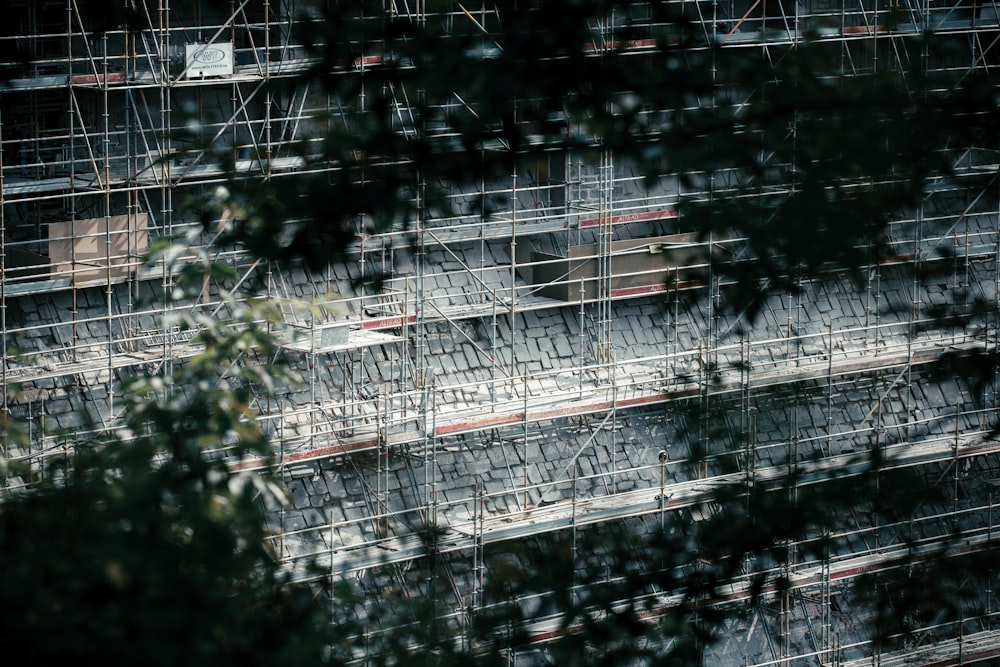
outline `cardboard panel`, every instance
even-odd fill
[[[707,244],[699,243],[695,234],[675,234],[673,235],[616,241],[611,243],[609,294],[613,298],[654,292],[663,289],[668,278],[691,279],[701,273],[696,269],[683,268],[704,265],[710,259]],[[569,247],[569,280],[584,283],[584,300],[599,299],[598,261],[595,257],[599,250],[598,244],[585,244]],[[718,257],[718,253],[728,247],[728,242],[715,242],[712,254]],[[569,289],[569,300],[579,299],[579,286]]]
[[[109,266],[112,279],[126,276],[148,247],[147,214],[139,214],[135,216],[117,216],[48,224],[49,240],[49,257],[55,274],[70,276],[73,283],[107,280]],[[129,230],[130,219],[133,226]]]
[[[568,279],[569,264],[565,257],[534,251],[531,254],[531,262],[540,264],[534,267],[533,278],[530,282],[535,285],[542,285],[539,295],[567,301],[571,300],[570,289],[567,283]]]

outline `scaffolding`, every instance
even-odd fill
[[[20,385],[18,395],[5,391],[3,409],[28,427],[30,446],[1,454],[38,467],[69,439],[112,428],[120,417],[119,382],[129,374],[172,368],[199,351],[193,332],[175,326],[177,310],[224,320],[230,314],[222,290],[279,304],[286,326],[279,335],[280,346],[305,379],[255,403],[294,501],[275,517],[275,552],[298,578],[311,560],[379,595],[372,571],[397,564],[396,584],[422,590],[402,569],[427,553],[416,529],[429,521],[442,527],[437,588],[445,618],[460,628],[481,604],[486,551],[512,541],[599,525],[662,526],[665,514],[702,519],[720,485],[766,483],[794,472],[801,486],[860,475],[870,448],[883,448],[886,470],[909,469],[949,492],[952,501],[888,523],[861,507],[818,559],[802,544],[789,543],[787,562],[748,564],[745,579],[733,581],[728,602],[745,602],[761,572],[789,581],[774,610],[759,610],[767,642],[746,641],[720,648],[728,664],[787,664],[800,659],[827,664],[928,663],[957,650],[979,661],[1000,651],[990,590],[985,610],[954,623],[920,629],[921,645],[888,647],[865,640],[836,602],[856,576],[895,570],[902,554],[916,561],[961,529],[960,554],[989,548],[993,542],[996,382],[973,389],[954,379],[930,381],[926,371],[942,356],[997,350],[1000,322],[940,328],[936,312],[961,293],[970,312],[974,301],[1000,307],[1000,205],[995,199],[996,146],[967,152],[949,175],[932,181],[920,206],[888,228],[893,260],[870,264],[861,290],[846,274],[799,285],[799,293],[770,298],[755,321],[720,307],[726,278],[708,273],[713,265],[748,252],[740,235],[702,238],[686,226],[680,203],[734,195],[736,184],[707,178],[701,192],[673,177],[648,188],[639,169],[602,146],[596,164],[567,149],[468,191],[453,191],[451,215],[418,215],[407,224],[373,232],[362,219],[348,261],[318,274],[252,259],[238,249],[212,245],[228,222],[205,226],[180,205],[185,198],[208,197],[233,173],[250,182],[338,169],[303,156],[315,128],[338,117],[346,128],[365,101],[334,98],[298,78],[314,63],[297,30],[318,3],[292,0],[241,0],[229,6],[195,0],[124,3],[141,25],[97,31],[73,0],[10,0],[13,40],[30,56],[0,91],[0,345],[3,386]],[[805,37],[836,44],[848,75],[903,63],[899,41],[929,31],[964,45],[966,61],[937,63],[925,52],[925,69],[995,72],[1000,13],[995,2],[716,2],[680,1],[710,42],[759,57]],[[157,238],[196,233],[214,261],[234,267],[237,284],[208,284],[195,300],[173,301],[171,266],[142,260]],[[480,35],[479,59],[491,57],[500,11],[445,1],[432,13],[406,1],[385,2],[387,12]],[[631,15],[594,26],[593,58],[610,49],[648,53],[656,43],[615,37],[621,21],[653,20],[650,7],[635,2]],[[419,91],[391,90],[400,135],[436,130],[415,127],[411,106]],[[356,44],[357,57],[334,74],[363,82],[382,57]],[[679,602],[666,592],[650,591],[650,608],[664,610]],[[541,645],[560,619],[531,627]],[[378,290],[351,287],[373,274],[385,277]],[[469,111],[457,95],[454,112]],[[245,469],[271,464],[247,459]]]

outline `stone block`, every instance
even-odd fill
[[[444,358],[451,360],[456,370],[464,372],[469,370],[470,366],[469,367],[468,359],[465,354],[457,354],[455,355],[448,355]]]
[[[314,508],[304,509],[303,518],[308,527],[319,527],[328,525],[328,520],[321,511]]]
[[[493,470],[498,470],[504,466],[505,464],[504,452],[502,450],[500,444],[484,447],[486,456],[490,462],[491,466]]]
[[[490,480],[486,480],[484,485],[486,494],[501,494],[507,490],[507,480]],[[506,505],[501,505],[503,499],[496,498],[491,500],[493,505],[501,512],[500,507]]]
[[[302,480],[291,479],[286,484],[286,489],[293,506],[297,509],[302,509],[310,506],[309,495]]]
[[[298,511],[290,511],[285,513],[282,523],[283,530],[287,532],[292,532],[302,530],[308,527],[303,513]]]
[[[477,477],[486,475],[492,469],[492,465],[489,459],[474,459],[465,463],[465,470],[468,475]]]
[[[533,465],[528,467],[527,471],[528,481],[530,485],[539,485],[547,481],[549,481],[547,476],[540,470],[538,466]]]
[[[430,364],[430,366],[435,369],[435,375],[448,374],[454,374],[457,370],[455,362],[451,355],[444,355],[435,358]]]
[[[84,425],[86,418],[80,413],[74,410],[54,416],[55,421],[59,428],[69,430],[77,428]]]
[[[491,362],[483,355],[471,344],[468,344],[463,346],[462,352],[465,359],[467,369],[473,369],[485,367]]]
[[[53,392],[45,405],[46,413],[50,415],[63,415],[73,410],[72,406],[69,400],[65,398],[54,398],[55,392]]]
[[[568,358],[574,356],[574,349],[564,337],[558,337],[553,340],[557,356],[561,358]]]
[[[595,467],[592,459],[586,455],[588,453],[586,453],[577,460],[576,472],[577,476],[584,477],[594,476],[595,472]],[[610,458],[604,448],[597,448],[604,453],[605,466],[610,462]],[[572,469],[567,473],[571,476],[574,474]]]

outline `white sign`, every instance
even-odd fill
[[[185,69],[184,78],[191,79],[218,76],[231,76],[234,72],[233,44],[229,41],[209,44],[189,44],[185,46]]]

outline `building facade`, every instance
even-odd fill
[[[488,551],[510,541],[615,524],[638,536],[658,529],[666,513],[693,523],[712,515],[712,485],[806,471],[804,485],[853,474],[851,460],[874,447],[946,495],[888,523],[861,498],[823,558],[793,557],[783,563],[747,563],[747,580],[734,583],[729,604],[746,605],[757,568],[779,570],[791,586],[738,615],[710,658],[728,664],[938,663],[942,656],[982,660],[1000,651],[991,586],[969,594],[978,603],[916,628],[917,641],[873,644],[860,617],[840,602],[859,576],[897,572],[900,560],[961,534],[963,549],[988,549],[992,539],[997,394],[992,380],[977,386],[926,372],[943,353],[995,350],[998,322],[990,315],[972,325],[934,326],[936,309],[964,301],[995,307],[1000,289],[1000,204],[993,189],[998,148],[989,145],[965,153],[948,176],[930,179],[923,202],[888,226],[893,259],[799,285],[796,293],[771,295],[755,318],[722,306],[725,277],[711,275],[711,260],[749,252],[740,235],[699,236],[683,218],[683,201],[727,196],[727,183],[665,178],[651,186],[636,165],[607,151],[595,162],[587,151],[562,150],[473,188],[453,190],[451,212],[376,229],[360,214],[347,260],[318,271],[256,259],[232,246],[211,245],[236,213],[224,210],[207,226],[185,202],[210,198],[223,186],[338,172],[339,164],[313,162],[302,148],[325,125],[349,130],[364,102],[367,75],[384,57],[360,42],[334,75],[352,81],[359,97],[345,100],[299,77],[316,61],[300,30],[320,4],[289,0],[130,2],[104,26],[74,0],[9,0],[6,77],[1,93],[0,345],[5,392],[3,409],[27,427],[31,445],[2,454],[39,466],[72,439],[115,427],[121,412],[120,379],[130,374],[170,369],[199,350],[194,331],[176,326],[178,316],[198,314],[225,322],[232,309],[221,293],[278,304],[287,327],[280,345],[304,382],[262,392],[255,405],[290,491],[290,505],[274,515],[275,550],[292,571],[310,558],[377,598],[385,593],[384,566],[397,567],[393,585],[426,595],[426,582],[407,580],[407,567],[424,553],[413,533],[429,520],[444,528],[437,594],[456,628],[480,603]],[[925,71],[996,75],[1000,12],[993,2],[732,2],[681,2],[710,42],[760,58],[803,39],[826,40],[839,51],[846,76],[904,64],[901,42],[929,30],[958,50],[939,62],[927,53]],[[175,279],[168,266],[143,260],[156,240],[192,232],[213,261],[230,265],[239,279],[223,285],[208,282],[198,299],[169,301]],[[403,1],[385,3],[384,12],[487,37],[503,23],[500,8]],[[615,42],[615,29],[654,20],[651,6],[635,2],[631,13],[595,28],[594,56],[609,48],[648,52],[657,46],[639,39]],[[406,137],[411,91],[391,90],[400,135]],[[542,642],[519,658],[529,663],[545,653]],[[484,47],[469,56],[469,68],[493,53]],[[378,286],[357,286],[373,274],[385,277]],[[669,606],[669,596],[650,590],[649,597]]]

